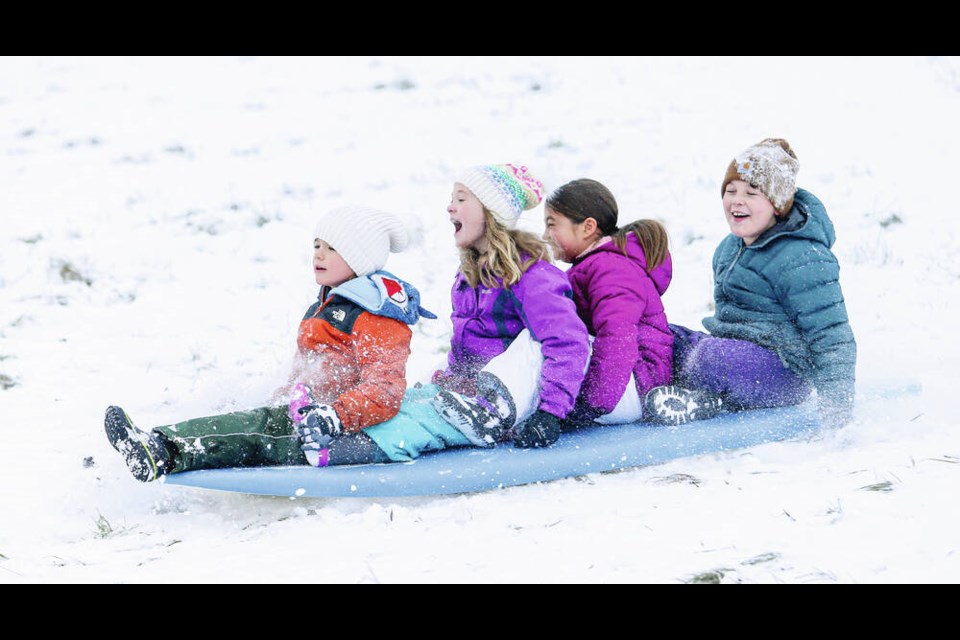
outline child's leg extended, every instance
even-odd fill
[[[425,385],[419,388],[407,389],[398,415],[383,423],[363,429],[360,433],[374,442],[386,457],[392,462],[403,462],[415,459],[423,453],[454,447],[471,446],[470,441],[460,432],[443,420],[430,402],[440,389],[435,385]],[[356,463],[345,461],[352,457],[348,453],[338,454],[336,447],[337,440],[331,443],[329,464],[351,464]]]
[[[165,443],[176,451],[173,468],[168,472],[173,473],[191,470],[230,467],[245,467],[305,464],[305,459],[288,413],[288,406],[259,408],[252,410],[194,419],[167,426],[157,427],[153,431],[161,436]]]
[[[688,354],[679,373],[678,383],[684,386],[706,390],[722,396],[726,404],[734,408],[749,409],[791,405],[801,403],[809,396],[811,389],[800,377],[785,367],[776,353],[749,341],[720,338],[709,336],[698,341]]]

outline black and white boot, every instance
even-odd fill
[[[162,442],[156,434],[138,429],[129,418],[123,409],[112,405],[106,410],[104,426],[110,444],[121,454],[134,477],[141,482],[154,481],[172,467],[171,456]]]
[[[509,392],[496,377],[482,372],[478,378],[478,394],[473,397],[442,389],[431,401],[434,407],[444,420],[456,428],[476,447],[491,448],[503,439],[509,429],[513,427],[516,420],[516,412],[512,398]]]
[[[693,421],[711,418],[722,412],[725,408],[721,397],[708,391],[687,389],[679,386],[668,385],[652,388],[646,395],[644,401],[644,408],[645,418],[649,421],[661,424],[678,426]]]

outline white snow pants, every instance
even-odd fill
[[[632,372],[629,381],[623,395],[611,413],[599,417],[595,421],[601,424],[622,424],[636,422],[642,420],[643,414],[643,402],[637,391],[635,379]]]
[[[529,330],[523,330],[513,341],[505,352],[493,358],[482,370],[496,376],[510,393],[513,399],[517,416],[515,424],[519,425],[533,414],[539,406],[540,394],[540,378],[543,360],[541,344],[532,339]]]
[[[540,378],[543,361],[541,345],[532,338],[528,330],[524,330],[514,340],[505,352],[492,359],[482,370],[496,376],[510,392],[515,404],[517,415],[516,424],[520,424],[534,413],[539,406],[540,388]],[[629,423],[641,420],[643,413],[642,399],[638,394],[632,373],[624,394],[612,412],[599,418],[595,421],[602,424],[616,424]]]

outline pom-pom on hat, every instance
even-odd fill
[[[796,177],[799,170],[799,163],[796,155],[786,140],[777,138],[767,138],[743,151],[732,160],[727,169],[721,188],[721,195],[725,192],[726,186],[733,180],[743,180],[761,191],[771,202],[778,213],[784,214],[790,211],[796,191]]]
[[[508,228],[514,228],[522,212],[536,207],[543,199],[544,187],[542,182],[529,173],[526,166],[509,164],[483,165],[469,168],[457,181],[467,187],[495,217],[501,223]]]
[[[322,240],[339,253],[357,276],[366,276],[383,269],[390,253],[402,252],[411,242],[411,231],[399,217],[391,213],[363,206],[351,205],[330,210],[318,223],[315,232],[315,238]]]

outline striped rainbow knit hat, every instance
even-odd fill
[[[515,228],[518,219],[523,212],[537,206],[542,200],[544,189],[543,183],[529,173],[527,167],[508,163],[496,165],[482,165],[469,168],[457,181],[467,187],[495,217],[501,223],[508,228]]]

